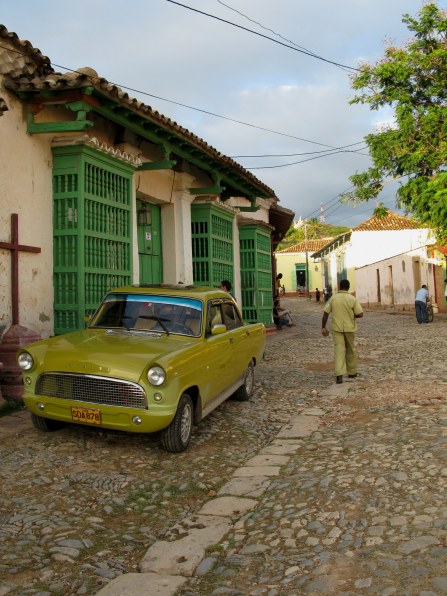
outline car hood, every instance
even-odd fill
[[[55,337],[26,346],[25,350],[31,353],[40,372],[47,371],[72,372],[87,374],[95,374],[123,378],[137,382],[148,365],[158,363],[163,366],[164,355],[185,350],[194,343],[184,336],[160,334],[162,335],[128,331],[97,329],[87,329]]]

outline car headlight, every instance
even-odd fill
[[[148,370],[147,377],[149,382],[153,385],[157,386],[162,385],[166,378],[166,374],[163,368],[159,366],[153,366]]]
[[[18,364],[21,369],[25,371],[28,371],[32,369],[34,365],[34,360],[30,353],[26,352],[21,352],[23,353],[20,353],[17,359]]]

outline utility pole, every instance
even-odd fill
[[[310,299],[309,286],[309,276],[308,255],[308,248],[307,241],[308,243],[307,236],[307,222],[305,222],[304,225],[305,246],[306,248],[305,252],[306,260],[306,297],[308,301]]]

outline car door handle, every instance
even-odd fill
[[[230,337],[229,340],[230,343],[234,343],[235,339],[234,341],[234,337]]]

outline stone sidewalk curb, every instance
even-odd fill
[[[241,517],[258,505],[257,497],[261,497],[270,485],[272,477],[279,476],[281,468],[289,462],[290,458],[302,445],[302,439],[308,437],[319,428],[320,417],[326,413],[322,408],[306,408],[284,425],[272,442],[233,473],[233,477],[220,489],[217,497],[204,504],[197,514],[175,525],[170,531],[168,540],[155,542],[145,554],[140,565],[141,573],[131,573],[122,575],[114,579],[96,594],[103,596],[169,596],[173,596],[204,562],[206,549],[218,543],[237,524]],[[325,391],[327,395],[338,395],[347,393],[349,387],[336,386]]]

